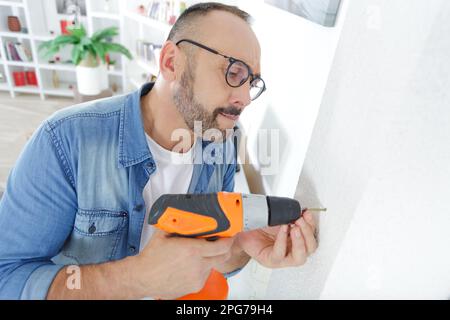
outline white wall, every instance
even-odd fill
[[[254,29],[260,42],[262,54],[261,61],[262,76],[267,86],[267,91],[247,108],[240,119],[247,137],[246,148],[249,154],[245,160],[252,163],[244,166],[250,189],[254,193],[259,193],[290,197],[294,196],[303,163],[322,99],[345,17],[347,1],[343,1],[335,28],[326,28],[295,15],[266,4],[262,0],[238,1],[239,6],[250,13],[255,18]],[[271,271],[252,262],[243,272],[229,281],[231,299],[264,299]],[[260,129],[273,130],[275,139],[265,148],[261,148],[260,142],[270,137],[271,131],[261,132]],[[268,150],[270,157],[265,157]]]
[[[239,6],[250,13],[254,18],[254,29],[261,45],[261,62],[262,78],[266,81],[267,91],[250,105],[242,115],[241,122],[247,137],[248,160],[253,166],[246,168],[250,186],[253,192],[290,197],[294,196],[301,169],[324,92],[345,16],[345,0],[341,8],[335,28],[327,28],[267,4],[260,0],[239,2]],[[266,138],[272,140],[272,133],[274,138],[265,149],[259,144]],[[270,159],[264,155],[270,150]],[[265,133],[260,129],[273,130]]]
[[[450,0],[350,0],[347,16],[324,98],[298,185],[297,196],[304,204],[328,206],[328,212],[320,216],[320,248],[305,267],[273,271],[266,297],[271,299],[408,298],[450,299],[450,53]]]

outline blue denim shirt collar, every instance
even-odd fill
[[[142,96],[146,95],[153,87],[155,83],[149,83],[144,85],[141,89],[134,92],[128,96],[121,110],[119,134],[119,151],[118,158],[119,168],[124,168],[132,166],[142,162],[148,159],[153,159],[147,143],[142,118],[140,101]]]

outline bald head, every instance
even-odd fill
[[[247,63],[257,75],[259,72],[260,46],[256,36],[251,27],[252,18],[248,13],[234,6],[230,6],[219,3],[210,2],[208,3],[201,3],[191,6],[180,16],[170,32],[168,39],[175,43],[183,39],[190,39],[205,44],[222,53],[241,60]],[[188,63],[192,69],[195,69],[197,54],[200,51],[198,47],[187,45],[184,49],[189,58]]]
[[[254,73],[259,73],[260,50],[260,45],[254,32],[248,23],[236,16],[228,12],[218,11],[213,11],[201,19],[198,25],[201,27],[201,31],[195,35],[195,39],[202,43],[207,45],[223,54],[243,61],[250,66]],[[208,55],[209,53],[202,50],[200,54]],[[228,62],[218,58],[227,64]]]
[[[236,7],[214,2],[210,2],[206,3],[200,3],[190,7],[183,12],[177,20],[170,33],[167,40],[170,40],[176,42],[184,38],[197,34],[202,30],[199,27],[199,20],[214,11],[218,11],[227,12],[235,16],[249,25],[251,24],[251,16],[246,12]]]

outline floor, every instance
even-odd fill
[[[0,92],[0,190],[5,188],[6,183],[9,173],[25,144],[28,139],[44,120],[56,111],[60,109],[73,104],[73,99],[50,98],[44,101],[35,95],[19,95],[13,99],[8,93]]]

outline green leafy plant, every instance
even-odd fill
[[[83,25],[69,27],[68,30],[69,34],[65,35],[61,35],[52,40],[42,43],[39,47],[39,51],[45,51],[45,57],[51,57],[58,53],[63,47],[69,46],[73,46],[72,53],[71,52],[72,62],[76,65],[78,65],[84,61],[87,61],[87,65],[93,67],[98,66],[100,60],[106,63],[106,55],[113,52],[120,53],[124,55],[131,60],[132,56],[128,49],[122,45],[117,43],[113,43],[108,40],[118,35],[118,27],[113,27],[107,28],[96,32],[89,38]]]

